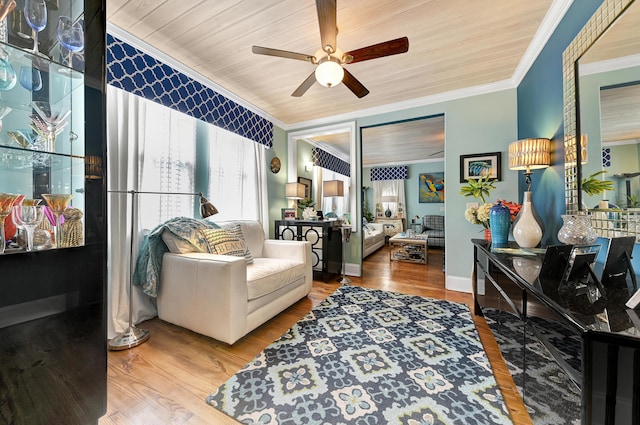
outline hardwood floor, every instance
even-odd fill
[[[151,332],[148,342],[129,350],[108,352],[108,405],[106,415],[98,421],[100,425],[213,424],[235,424],[239,423],[204,403],[205,397],[224,382],[265,347],[276,339],[312,308],[333,292],[340,284],[314,281],[311,294],[252,332],[232,346],[167,323],[155,318],[138,326]],[[351,277],[353,285],[449,300],[472,305],[472,295],[445,290],[442,268],[442,253],[436,249],[429,250],[428,265],[390,262],[388,248],[384,247],[366,259],[362,278]],[[519,394],[503,360],[492,334],[483,318],[475,317],[477,327],[514,424],[532,424]]]

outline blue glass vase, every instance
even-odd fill
[[[491,231],[492,245],[499,247],[508,245],[508,241],[510,226],[510,209],[499,201],[490,209],[490,227]]]

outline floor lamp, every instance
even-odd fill
[[[172,195],[198,196],[200,199],[200,211],[202,218],[206,218],[218,213],[218,210],[205,198],[201,192],[195,193],[167,192],[141,191],[131,190],[127,191],[111,190],[108,193],[117,193],[121,194],[126,193],[131,195],[131,225],[130,230],[131,234],[130,238],[129,267],[129,323],[128,328],[123,332],[117,335],[109,341],[108,346],[110,350],[123,350],[132,348],[137,346],[149,339],[150,335],[149,331],[138,328],[133,324],[133,284],[134,266],[133,262],[134,254],[134,246],[135,220],[137,209],[136,195],[141,194]]]
[[[351,282],[350,278],[346,277],[345,271],[346,265],[346,245],[349,241],[351,233],[351,226],[341,226],[342,246],[342,276],[337,281],[343,284],[347,284]],[[329,197],[344,196],[344,183],[340,180],[329,180],[323,182],[323,197]]]

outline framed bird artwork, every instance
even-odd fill
[[[419,174],[419,182],[418,186],[419,190],[419,203],[444,203],[445,188],[444,181],[444,172],[434,172],[432,173],[423,173]]]

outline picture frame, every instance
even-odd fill
[[[294,208],[283,208],[281,209],[282,219],[285,220],[295,220],[296,218],[296,209]]]
[[[305,188],[305,198],[312,198],[312,180],[307,178],[302,177],[298,177],[298,183],[304,184]]]
[[[471,179],[479,179],[488,175],[493,179],[497,181],[501,181],[501,152],[489,152],[491,153],[486,153],[463,155],[460,156],[460,183],[464,183]]]
[[[445,191],[444,172],[432,172],[430,173],[419,173],[418,180],[418,199],[419,203],[445,203]]]

